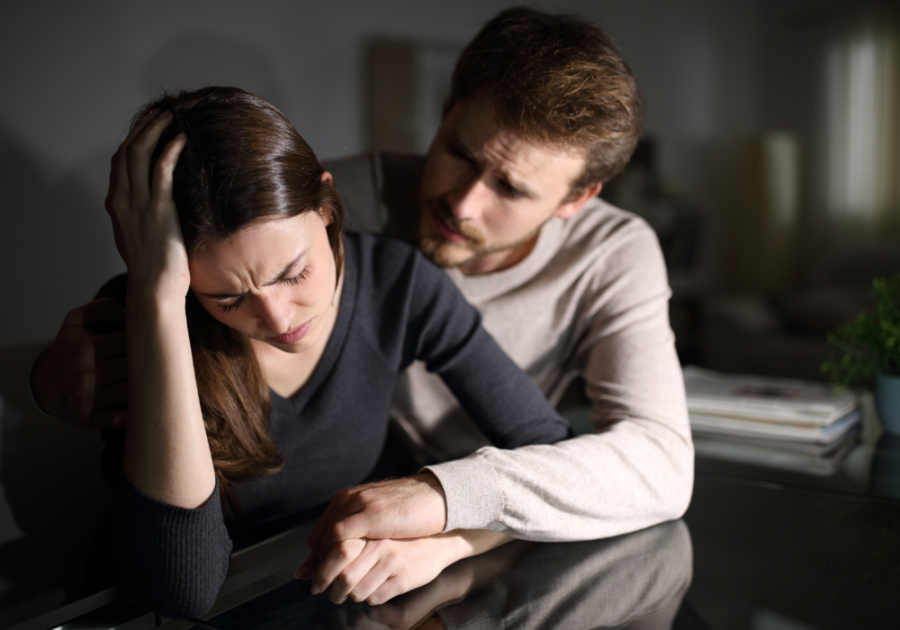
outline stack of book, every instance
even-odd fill
[[[826,475],[833,472],[844,455],[855,445],[861,419],[857,398],[852,391],[838,391],[824,383],[763,377],[724,374],[688,365],[684,370],[688,407],[696,453],[702,456]]]

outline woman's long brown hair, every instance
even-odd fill
[[[326,228],[339,279],[343,264],[342,234],[343,208],[336,190],[321,179],[323,168],[312,150],[282,113],[261,98],[235,88],[210,87],[198,90],[165,95],[145,105],[135,120],[155,109],[172,112],[175,117],[159,141],[153,156],[154,163],[167,142],[183,131],[188,139],[174,171],[173,194],[185,243],[189,254],[208,241],[224,239],[262,217],[288,217],[329,207],[333,218]],[[186,309],[199,397],[223,506],[232,512],[239,509],[233,485],[243,480],[276,473],[285,463],[270,434],[269,419],[271,411],[268,388],[247,337],[214,319],[190,292]]]

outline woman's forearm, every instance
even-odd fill
[[[144,287],[129,286],[127,301],[127,336],[129,417],[124,454],[124,471],[133,485],[146,495],[178,507],[197,508],[208,500],[215,488],[215,475],[200,406],[188,333],[183,296],[171,298],[154,295]]]
[[[469,530],[455,530],[438,535],[434,538],[445,538],[450,548],[448,552],[446,566],[465,558],[479,555],[505,544],[515,539],[505,534],[488,530],[473,529]]]

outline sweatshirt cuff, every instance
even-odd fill
[[[441,484],[446,498],[447,522],[444,532],[459,529],[488,529],[499,531],[505,504],[500,478],[493,466],[481,457],[479,451],[465,458],[423,468],[435,475]]]

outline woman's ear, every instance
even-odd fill
[[[326,200],[324,204],[317,210],[324,223],[326,227],[331,224],[333,220],[333,209],[330,200]]]
[[[326,199],[322,206],[319,209],[319,213],[323,220],[326,226],[330,225],[333,220],[333,209],[330,199]],[[320,177],[320,181],[333,187],[333,178],[329,171],[323,171]]]

